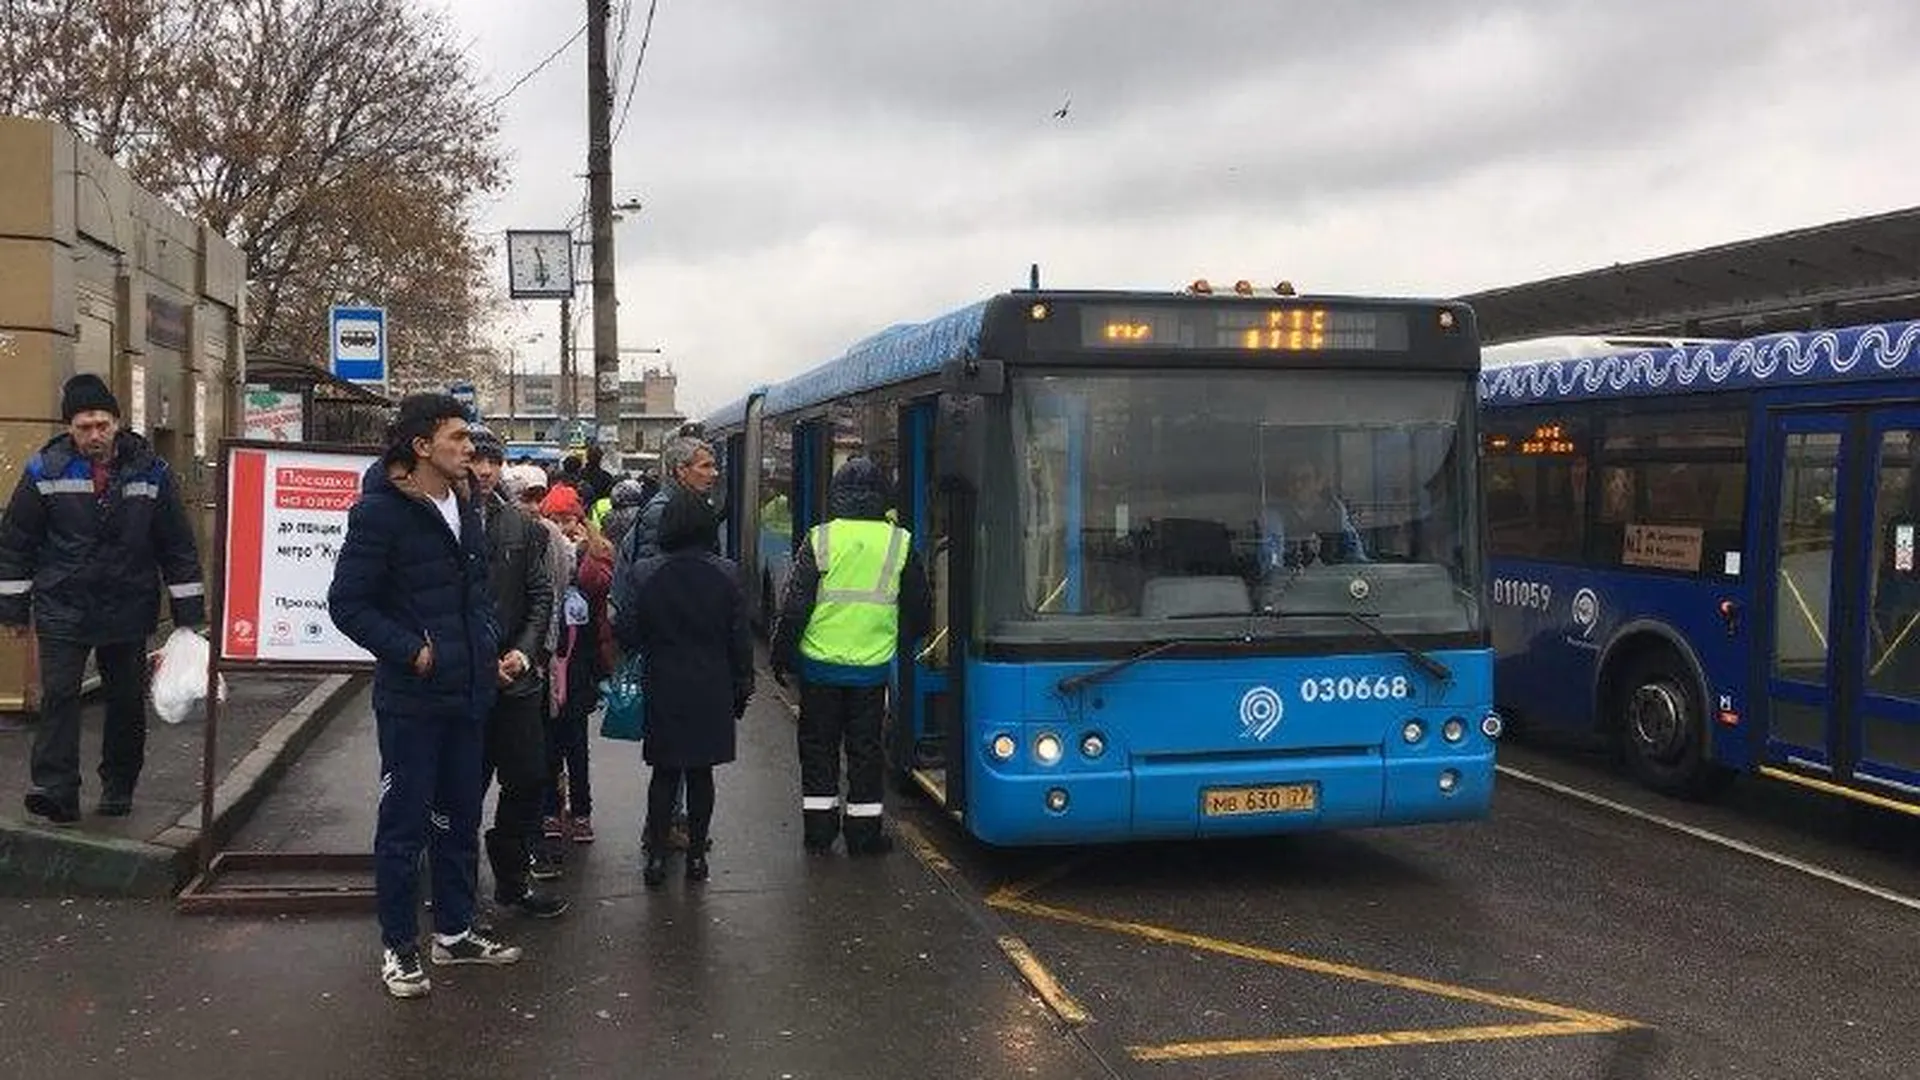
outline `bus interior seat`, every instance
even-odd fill
[[[1248,614],[1253,611],[1251,593],[1246,582],[1237,576],[1162,576],[1147,579],[1143,585],[1140,611],[1143,619]]]

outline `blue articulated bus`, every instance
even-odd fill
[[[888,754],[898,779],[925,789],[985,842],[1019,845],[1238,835],[1477,818],[1487,813],[1495,772],[1490,647],[1482,602],[1475,385],[1480,358],[1471,309],[1454,302],[1294,296],[1289,286],[1214,291],[1198,282],[1186,292],[1016,291],[874,335],[825,365],[750,395],[709,422],[709,434],[726,446],[731,551],[744,557],[763,611],[775,610],[794,548],[824,516],[830,474],[854,453],[873,457],[894,480],[896,519],[911,531],[933,579],[937,611],[930,636],[904,646],[892,688]]]
[[[1501,711],[1525,722],[1598,730],[1614,737],[1627,764],[1644,783],[1672,794],[1709,795],[1737,773],[1749,771],[1906,812],[1920,811],[1920,460],[1920,323],[1909,322],[1492,366],[1481,375],[1484,483],[1490,532],[1491,601]]]

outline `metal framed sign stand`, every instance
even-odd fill
[[[354,458],[356,468],[367,456],[379,457],[377,448],[227,439],[221,445],[221,499],[216,510],[216,547],[210,627],[215,638],[210,644],[202,771],[201,814],[197,873],[176,900],[182,913],[364,912],[374,910],[373,852],[241,851],[220,849],[213,829],[218,730],[224,709],[217,690],[223,671],[269,671],[314,674],[368,674],[373,668],[371,662],[307,661],[263,657],[237,658],[226,656],[230,617],[228,583],[231,558],[236,453],[250,451],[262,454]],[[286,882],[288,875],[304,875],[310,880]]]

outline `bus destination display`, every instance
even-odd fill
[[[1196,304],[1141,306],[1089,305],[1081,311],[1081,343],[1083,347],[1238,351],[1405,351],[1408,347],[1408,322],[1405,312],[1348,310],[1311,306],[1233,302],[1201,306]]]

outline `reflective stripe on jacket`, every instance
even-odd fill
[[[910,533],[884,521],[837,519],[810,529],[808,541],[820,573],[818,595],[798,648],[803,659],[836,666],[867,668],[890,664],[896,652],[899,633],[899,601],[902,575],[912,543]]]

